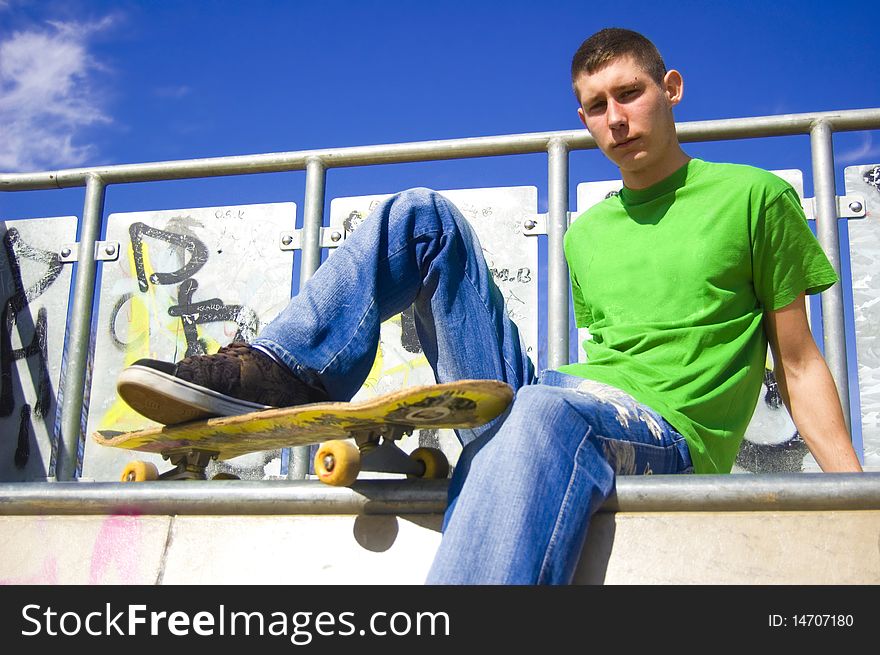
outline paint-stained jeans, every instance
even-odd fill
[[[534,370],[485,262],[478,239],[456,208],[437,193],[417,188],[394,196],[381,203],[319,270],[281,314],[265,328],[254,344],[276,356],[301,377],[321,384],[334,399],[347,400],[359,389],[374,362],[380,323],[413,304],[418,338],[439,383],[459,379],[499,379],[519,390],[507,414],[479,429],[458,431],[464,447],[451,482],[443,536],[428,583],[565,583],[571,581],[590,518],[612,490],[615,473],[674,473],[690,471],[691,465],[684,439],[657,414],[616,389],[550,370],[535,385]]]
[[[451,483],[443,537],[427,581],[431,584],[565,584],[572,580],[591,518],[612,491],[615,475],[689,473],[693,470],[685,439],[657,413],[634,400],[629,394],[610,386],[549,370],[543,374],[539,384],[520,389],[508,417],[491,439],[479,439],[465,447]]]

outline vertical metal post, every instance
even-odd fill
[[[306,170],[306,184],[303,213],[302,252],[300,271],[300,289],[318,269],[321,262],[321,236],[325,199],[326,166],[319,158],[308,159]],[[304,446],[291,449],[288,468],[288,479],[305,479],[308,473],[310,447]]]
[[[565,141],[557,138],[548,143],[548,323],[548,368],[556,368],[568,363],[569,355],[569,309],[568,305],[569,283],[568,269],[563,248],[563,239],[568,226],[568,197],[569,175],[568,147]]]
[[[811,151],[818,239],[838,276],[841,274],[837,206],[832,136],[833,132],[830,123],[823,120],[815,123],[810,129]],[[837,386],[846,421],[847,429],[851,430],[844,319],[844,309],[842,285],[836,284],[822,294],[822,308],[825,358]]]
[[[96,268],[95,249],[101,230],[106,186],[102,179],[92,173],[87,179],[81,232],[78,249],[77,273],[74,285],[73,300],[65,356],[66,367],[61,412],[61,436],[59,440],[56,464],[56,479],[60,481],[74,480],[76,475],[78,449],[81,436],[82,416],[90,342],[92,311],[95,295]]]
[[[326,167],[320,159],[312,158],[307,162],[306,173],[306,183],[303,214],[303,231],[300,285],[304,284],[314,273],[319,268],[321,253],[320,240],[323,221],[325,194]]]

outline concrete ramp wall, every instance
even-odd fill
[[[439,543],[446,482],[369,481],[348,489],[330,488],[315,482],[216,481],[185,483],[72,483],[0,485],[0,583],[15,584],[422,584]],[[592,522],[575,582],[586,584],[880,584],[880,473],[856,475],[691,476],[686,480],[673,476],[620,478],[617,491]]]

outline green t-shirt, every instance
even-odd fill
[[[730,472],[761,388],[768,344],[762,326],[763,309],[779,309],[791,303],[803,291],[810,294],[826,290],[838,279],[807,223],[797,195],[789,184],[767,171],[742,165],[708,163],[695,158],[667,178],[644,190],[625,189],[584,212],[573,224],[565,236],[565,253],[569,265],[577,326],[589,328],[590,338],[584,342],[588,362],[563,366],[560,371],[616,386],[658,412],[686,438],[697,473]]]

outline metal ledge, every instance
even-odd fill
[[[0,485],[0,515],[14,516],[39,515],[276,515],[431,514],[442,513],[446,506],[447,481],[372,480],[358,483],[351,488],[334,488],[315,481],[212,481],[208,482],[100,483],[65,482],[51,483],[8,483]],[[800,474],[763,475],[632,476],[618,478],[615,492],[600,511],[608,512],[803,511],[880,510],[880,473],[844,474]]]

